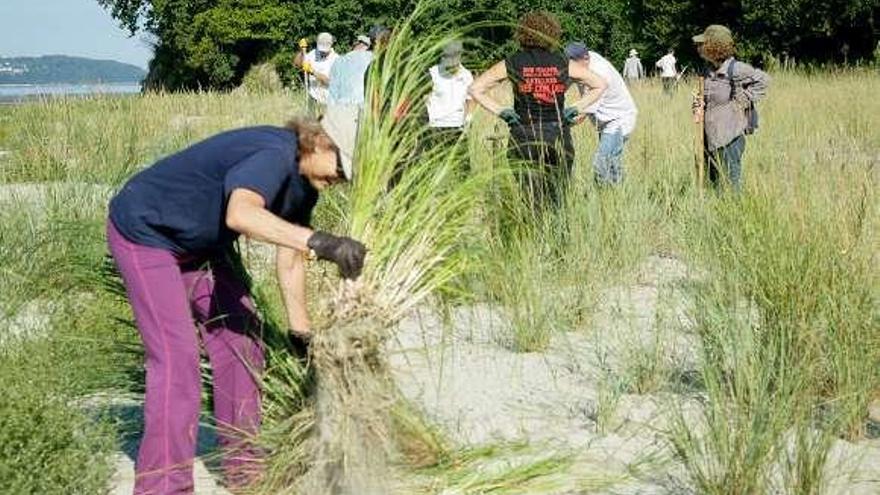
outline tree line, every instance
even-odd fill
[[[619,65],[630,48],[638,49],[648,68],[670,47],[677,49],[677,57],[686,65],[698,63],[689,38],[711,23],[727,24],[737,36],[740,56],[758,65],[775,60],[792,60],[802,63],[828,63],[847,64],[871,60],[878,49],[880,0],[528,0],[443,0],[441,14],[454,16],[462,25],[506,13],[511,21],[526,10],[545,9],[558,14],[567,40],[580,39]],[[133,34],[146,32],[152,37],[156,55],[150,64],[146,85],[170,89],[227,88],[237,85],[245,73],[253,64],[270,60],[287,79],[294,75],[292,63],[296,40],[305,36],[313,38],[319,31],[329,31],[337,37],[339,50],[344,52],[355,37],[377,22],[390,25],[413,9],[417,0],[337,0],[313,1],[291,0],[96,0]],[[477,36],[487,43],[469,54],[468,64],[478,68],[512,47],[510,25],[499,21],[499,25],[478,29]]]

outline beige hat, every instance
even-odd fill
[[[637,50],[635,49],[631,49],[629,52],[629,56],[637,56],[638,54]]]
[[[323,52],[329,52],[332,48],[334,40],[332,34],[325,32],[323,32],[318,35],[316,40],[316,44],[318,51]]]
[[[731,31],[726,27],[722,25],[711,25],[706,28],[704,32],[692,37],[693,43],[704,43],[708,41],[713,41],[723,43],[733,43],[733,37]]]
[[[321,126],[337,148],[341,167],[347,180],[351,180],[353,175],[353,161],[357,140],[358,126],[360,115],[360,108],[355,105],[328,105],[323,117],[320,122]]]

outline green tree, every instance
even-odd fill
[[[565,41],[580,39],[619,65],[629,48],[639,48],[648,67],[672,46],[683,64],[700,64],[690,38],[710,23],[728,24],[737,37],[741,58],[760,63],[762,56],[787,54],[805,62],[848,62],[871,58],[878,41],[877,19],[880,14],[880,0],[528,0],[446,0],[436,5],[438,16],[455,16],[461,26],[483,23],[473,34],[484,42],[469,55],[468,63],[479,68],[513,50],[512,23],[526,10],[545,9],[557,14],[563,26]],[[150,66],[148,85],[172,89],[205,87],[224,88],[236,86],[251,65],[272,60],[284,76],[292,75],[291,61],[297,39],[327,30],[337,36],[340,51],[345,51],[356,35],[363,33],[374,23],[391,24],[411,11],[417,0],[329,0],[320,3],[289,0],[96,0],[133,33],[144,31],[155,36],[155,57]]]
[[[751,47],[753,52],[772,53],[786,53],[806,60],[848,62],[852,59],[869,58],[877,42],[878,32],[876,21],[880,13],[880,0],[825,0],[820,2],[808,0],[743,0],[743,21],[746,37],[746,44]]]
[[[97,0],[133,34],[143,30],[155,36],[155,56],[150,65],[148,85],[170,89],[227,88],[237,85],[247,70],[256,63],[273,59],[279,67],[288,67],[295,49],[295,41],[304,35],[313,38],[320,30],[336,33],[342,47],[347,47],[358,33],[364,33],[373,23],[389,21],[385,12],[403,12],[408,2],[392,0],[358,2],[353,0],[338,0],[328,3],[278,0]]]

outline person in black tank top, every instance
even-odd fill
[[[570,132],[570,128],[580,114],[597,100],[605,89],[607,83],[588,69],[573,65],[559,50],[561,27],[555,16],[542,10],[525,14],[521,19],[515,33],[520,50],[496,64],[475,80],[471,88],[472,97],[484,107],[501,118],[508,124],[510,132],[509,158],[529,163],[518,177],[524,196],[538,205],[558,206],[561,202],[563,190],[571,174],[574,158],[574,150]],[[489,95],[492,88],[509,79],[513,90],[513,108],[502,106]],[[565,106],[565,92],[574,80],[589,89],[581,100],[570,106]]]

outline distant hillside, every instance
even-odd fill
[[[144,70],[136,66],[109,60],[99,60],[77,57],[51,55],[39,57],[22,57],[6,58],[0,57],[0,84],[55,84],[68,83],[72,84],[87,83],[124,83],[139,82],[147,75]]]

